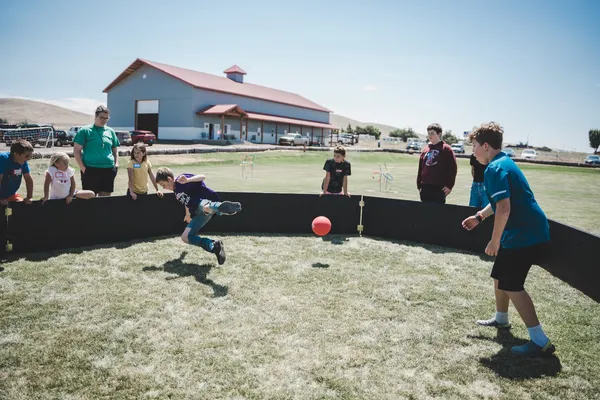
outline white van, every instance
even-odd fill
[[[76,135],[78,131],[81,127],[82,126],[72,126],[74,127],[70,127],[67,133],[67,135],[68,137],[73,139]]]

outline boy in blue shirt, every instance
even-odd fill
[[[165,167],[157,169],[156,182],[165,189],[172,190],[175,194],[176,199],[184,205],[186,214],[184,220],[188,224],[181,236],[182,241],[202,248],[206,251],[216,254],[219,266],[223,264],[226,258],[223,242],[219,240],[215,241],[209,238],[199,236],[198,232],[211,220],[213,215],[232,215],[242,210],[240,202],[219,201],[219,197],[217,193],[205,185],[205,175],[181,174],[175,177],[171,169]]]
[[[470,135],[473,146],[473,151],[479,163],[487,166],[484,175],[485,188],[490,204],[473,216],[469,217],[462,222],[463,227],[469,230],[473,229],[487,217],[495,214],[494,227],[492,237],[485,250],[486,255],[496,256],[491,275],[494,280],[496,307],[496,315],[493,319],[476,321],[478,325],[507,329],[511,326],[508,319],[509,299],[513,304],[527,327],[531,340],[524,345],[512,347],[511,351],[516,354],[529,357],[545,356],[553,353],[555,348],[541,328],[532,300],[524,288],[524,283],[531,266],[546,254],[550,238],[549,226],[546,216],[536,201],[532,191],[524,175],[511,158],[502,151],[503,128],[493,122],[480,125]]]
[[[7,206],[9,202],[23,202],[31,205],[33,192],[33,180],[30,174],[30,169],[27,162],[31,157],[33,153],[33,146],[26,140],[19,139],[11,144],[10,152],[0,153],[0,205]],[[27,192],[25,200],[17,193],[22,182],[22,178],[25,178]]]

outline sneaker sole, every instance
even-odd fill
[[[242,210],[241,204],[238,202],[233,202],[225,201],[218,207],[217,211],[222,214],[234,214]]]
[[[494,328],[499,329],[511,329],[511,324],[499,325],[501,324],[496,325],[492,325],[480,324],[476,322],[477,327],[478,326]]]

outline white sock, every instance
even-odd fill
[[[545,346],[549,340],[549,339],[544,332],[540,324],[536,326],[529,328],[527,328],[531,339],[534,343],[541,347]]]
[[[508,312],[502,312],[496,311],[495,320],[500,324],[507,324],[509,323]]]

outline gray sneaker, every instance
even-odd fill
[[[217,212],[222,215],[232,215],[242,210],[241,203],[237,202],[223,201],[217,208]]]
[[[488,327],[494,327],[500,329],[508,329],[512,328],[510,323],[505,324],[501,324],[496,321],[495,318],[491,318],[493,319],[485,320],[477,320],[476,323],[478,325]]]

